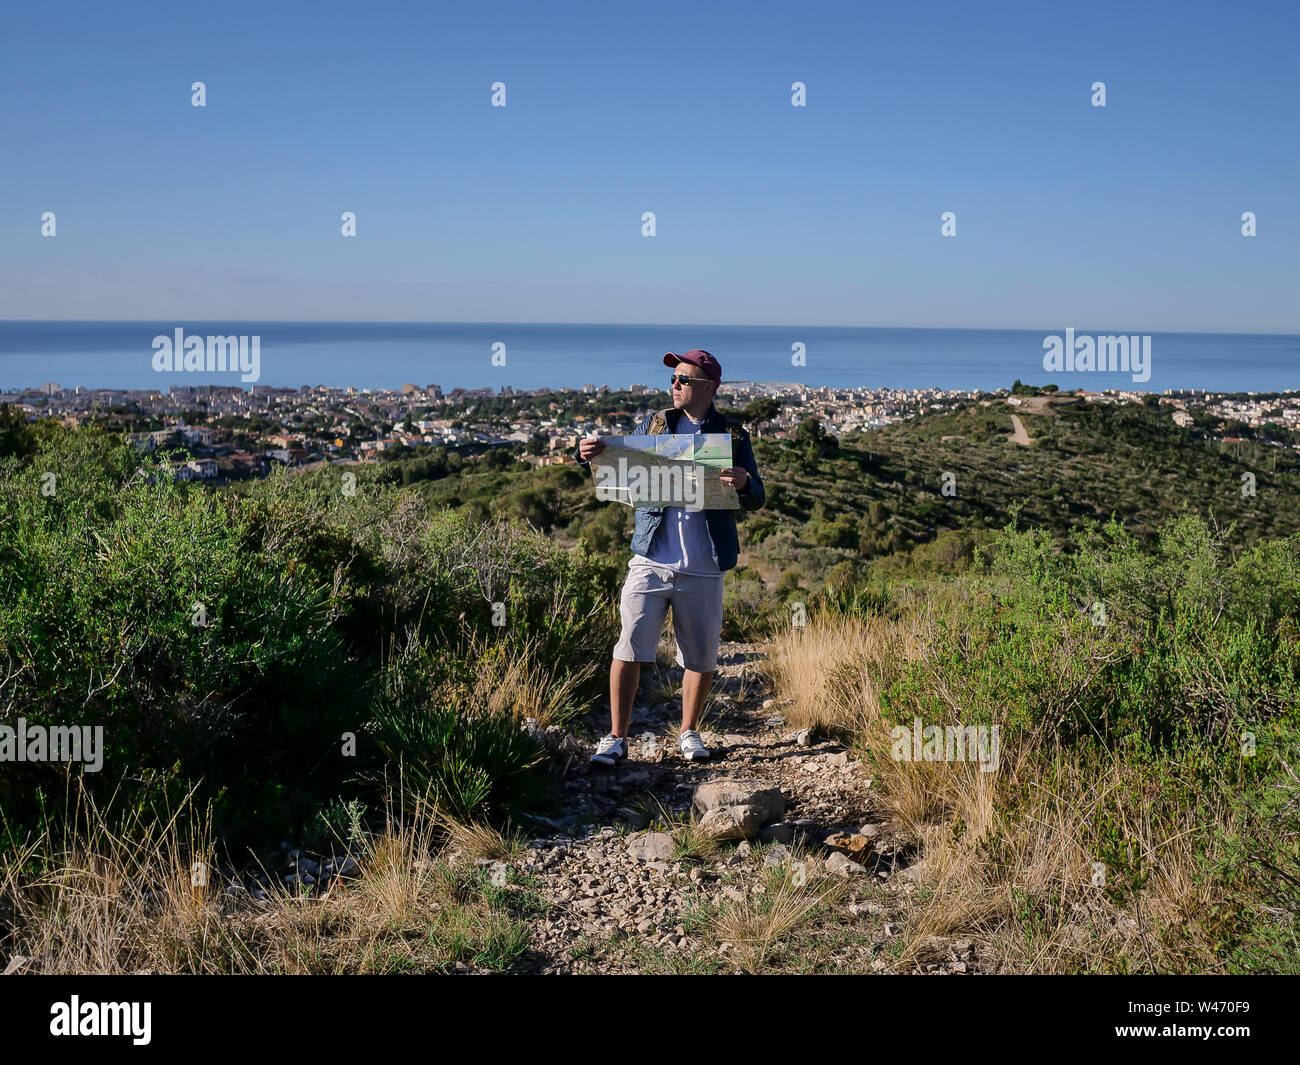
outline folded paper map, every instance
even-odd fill
[[[675,506],[689,510],[714,509],[741,509],[736,490],[720,482],[721,470],[732,466],[731,435],[724,434],[662,434],[601,437],[606,448],[590,461],[598,499],[622,502],[635,508]]]

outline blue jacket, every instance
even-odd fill
[[[765,490],[758,472],[748,432],[742,425],[724,416],[711,404],[700,427],[700,433],[730,433],[733,439],[731,464],[745,469],[750,477],[746,489],[737,493],[743,510],[752,511],[764,506]],[[706,510],[705,514],[716,563],[723,572],[735,567],[738,556],[738,536],[735,512],[731,510]],[[642,508],[635,509],[635,526],[631,543],[631,552],[647,557],[652,540],[664,517],[666,508]],[[667,410],[665,433],[674,433],[681,413],[676,408]],[[635,427],[634,435],[647,435],[655,414],[650,414]],[[581,467],[589,468],[591,463],[582,461],[576,448],[572,456]]]

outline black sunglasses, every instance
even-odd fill
[[[687,376],[683,374],[670,375],[670,384],[692,385],[696,383],[703,383],[712,379],[710,378],[695,378]]]

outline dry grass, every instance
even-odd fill
[[[739,706],[748,706],[751,700],[755,698],[757,685],[749,674],[740,674],[734,702]]]
[[[699,821],[692,810],[687,819],[672,833],[677,848],[674,854],[674,860],[694,860],[707,861],[717,858],[726,845],[726,841],[719,839],[716,835],[701,830]]]
[[[310,974],[444,971],[460,960],[495,969],[508,968],[527,945],[527,929],[494,903],[512,889],[489,887],[486,869],[464,862],[449,866],[436,849],[450,822],[430,808],[363,839],[355,854],[361,870],[355,880],[334,883],[321,897],[274,892],[264,903],[222,894],[215,877],[194,877],[196,860],[211,868],[213,856],[207,824],[191,816],[188,803],[166,824],[151,826],[139,820],[112,828],[89,801],[79,802],[62,841],[45,836],[30,841],[0,866],[0,912],[10,915],[0,927],[0,953],[37,959],[40,972],[67,974],[189,973],[194,974]],[[455,826],[452,837],[494,854],[510,851],[509,841],[477,826]]]
[[[447,815],[437,815],[437,822],[446,834],[448,846],[460,853],[461,857],[469,861],[484,860],[510,861],[524,851],[524,843],[521,835],[516,831],[505,833],[484,822],[458,820]]]
[[[896,960],[904,971],[919,961],[938,959],[946,939],[957,936],[978,942],[983,965],[1010,972],[1104,971],[1122,956],[1137,969],[1192,971],[1209,963],[1208,946],[1196,941],[1195,918],[1215,899],[1214,887],[1198,874],[1198,857],[1218,830],[1230,835],[1236,828],[1225,809],[1195,809],[1175,813],[1151,799],[1151,790],[1119,755],[1107,765],[1085,765],[1054,746],[1054,737],[1025,733],[1009,744],[1004,730],[999,772],[985,773],[969,762],[896,761],[891,754],[890,722],[881,717],[879,694],[902,664],[922,657],[929,634],[926,618],[863,620],[822,616],[774,641],[768,665],[779,697],[791,703],[787,718],[796,727],[815,727],[846,734],[872,767],[873,791],[890,812],[894,833],[913,843],[923,864],[920,882],[901,898],[907,937]],[[1109,891],[1122,872],[1105,866],[1106,885],[1093,883],[1098,857],[1089,845],[1104,818],[1115,825],[1119,838],[1131,841],[1131,858],[1152,872],[1135,895]],[[1016,805],[1007,801],[1012,789],[1025,793]]]
[[[1204,846],[1211,826],[1232,833],[1231,815],[1203,810],[1172,816],[1144,798],[1129,768],[1118,760],[1104,771],[1065,762],[1048,773],[1023,761],[1017,778],[1030,789],[1028,800],[1008,819],[994,804],[997,781],[969,766],[899,762],[900,789],[886,784],[883,793],[925,857],[920,887],[908,897],[907,941],[898,957],[901,964],[929,959],[945,937],[961,936],[982,941],[984,962],[1004,971],[1051,973],[1107,969],[1116,958],[1126,957],[1144,969],[1194,969],[1206,963],[1205,945],[1188,942],[1197,918],[1216,898],[1217,889],[1198,873],[1198,849]],[[1106,890],[1122,872],[1100,862],[1089,846],[1090,830],[1105,816],[1117,817],[1119,831],[1152,874],[1132,901],[1119,902]],[[931,786],[948,814],[942,820],[906,821],[890,796],[899,795],[914,810],[916,789]],[[909,782],[908,767],[919,770]]]
[[[110,830],[89,797],[75,803],[61,842],[46,836],[27,841],[0,869],[0,893],[12,918],[11,953],[39,958],[43,972],[112,973],[147,967],[146,957],[169,966],[193,944],[215,938],[210,880],[205,873],[213,864],[208,826],[191,820],[182,826],[179,814],[162,825],[135,820],[119,833]],[[126,936],[134,940],[134,950],[122,949]]]
[[[831,732],[858,729],[867,722],[860,719],[861,713],[880,718],[876,694],[898,662],[921,656],[926,645],[921,628],[882,618],[843,620],[818,614],[808,619],[807,625],[787,631],[772,642],[765,668],[779,697],[789,703],[785,711],[787,721],[793,728],[811,728]],[[858,699],[843,699],[846,676]]]
[[[816,911],[839,902],[849,889],[846,879],[815,873],[821,863],[797,851],[792,860],[781,867],[768,870],[761,891],[751,889],[745,892],[743,899],[722,901],[710,923],[710,934],[717,942],[730,944],[729,957],[749,972],[759,972],[768,966],[775,950]]]
[[[472,644],[468,653],[478,663],[474,686],[469,695],[469,705],[482,707],[487,711],[509,713],[521,722],[528,718],[535,719],[542,728],[566,722],[579,708],[578,691],[602,666],[595,662],[563,677],[556,677],[553,666],[541,660],[535,641],[526,641],[506,655],[488,652],[492,642],[485,639]]]

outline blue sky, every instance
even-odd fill
[[[1300,65],[1294,61],[1300,21],[1296,4],[546,3],[490,4],[11,4],[0,44],[0,318],[543,321],[1059,328],[1076,321],[1122,330],[1300,332]],[[342,211],[357,212],[357,238],[339,236]],[[940,212],[957,213],[957,236],[940,237]],[[207,108],[189,105],[193,81],[207,83]],[[807,108],[790,106],[792,82],[807,83]],[[507,108],[490,107],[492,82],[506,83]],[[39,235],[43,211],[57,213],[57,237]],[[1259,236],[1242,237],[1240,215],[1256,212]],[[1090,106],[1092,82],[1106,82],[1107,107]],[[641,236],[642,211],[656,212],[657,236]]]

